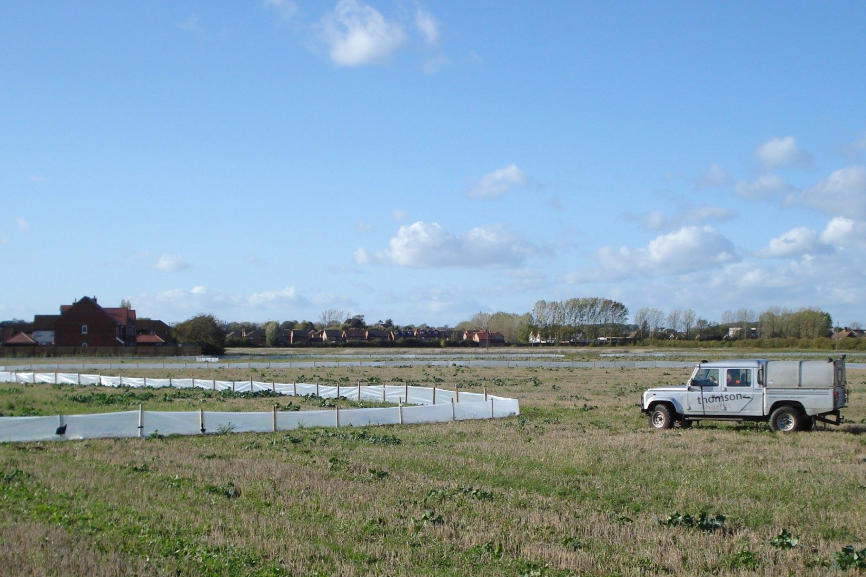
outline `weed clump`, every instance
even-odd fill
[[[703,511],[696,517],[690,514],[682,514],[676,511],[665,519],[660,519],[659,523],[664,526],[669,527],[677,527],[679,526],[691,528],[696,528],[703,531],[709,532],[723,529],[726,517],[720,514],[713,516]]]

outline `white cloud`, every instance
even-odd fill
[[[331,60],[339,66],[356,66],[380,63],[385,60],[405,42],[406,35],[401,25],[388,21],[375,9],[356,0],[339,0],[333,12],[326,15],[322,22],[322,36],[328,47]]]
[[[764,174],[751,183],[739,182],[735,185],[735,190],[740,196],[749,200],[759,200],[782,196],[790,193],[794,191],[794,187],[777,175],[773,174]]]
[[[177,24],[177,27],[182,30],[189,32],[199,32],[200,30],[199,18],[197,15],[193,15],[185,20]]]
[[[439,22],[428,12],[419,6],[417,6],[415,22],[418,29],[421,33],[428,45],[433,46],[438,45],[439,37]]]
[[[256,308],[282,308],[291,305],[298,305],[298,303],[303,301],[294,287],[287,287],[281,290],[266,291],[252,294],[246,299],[249,306]]]
[[[513,188],[526,186],[527,182],[527,178],[523,171],[514,164],[511,164],[505,167],[495,170],[485,175],[469,193],[470,196],[477,197],[494,197],[502,195]]]
[[[520,265],[529,257],[540,252],[534,245],[498,226],[473,228],[462,236],[453,235],[436,223],[417,222],[407,226],[401,226],[396,236],[391,239],[389,248],[378,252],[374,256],[361,247],[355,253],[356,261],[360,264],[376,263],[415,268],[474,268],[515,267]]]
[[[358,220],[356,227],[359,232],[366,234],[368,234],[373,231],[373,225],[363,220]]]
[[[274,10],[277,14],[280,22],[285,23],[290,22],[298,11],[298,6],[293,0],[264,0],[263,5],[266,9]]]
[[[0,245],[5,245],[9,243],[8,238],[2,235],[0,235]]]
[[[16,218],[16,221],[18,229],[23,232],[30,232],[31,228],[29,222],[28,223],[25,219],[18,217],[20,218]]]
[[[793,136],[788,136],[783,138],[774,138],[758,146],[755,152],[756,156],[763,167],[769,170],[779,167],[792,167],[807,168],[811,166],[812,160],[811,154],[799,149]]]
[[[157,260],[154,266],[159,270],[168,273],[172,273],[189,268],[191,266],[179,255],[162,255]]]
[[[45,177],[37,175],[29,175],[28,179],[33,182],[41,182],[45,181]]]
[[[399,209],[393,209],[390,214],[391,218],[396,221],[402,221],[407,219],[409,215],[406,211]]]
[[[658,231],[668,229],[680,228],[686,225],[699,225],[709,222],[720,222],[729,220],[735,216],[735,211],[722,207],[706,205],[700,206],[684,205],[668,218],[662,211],[651,211],[647,214],[632,216],[627,214],[627,218],[639,220],[645,230]]]
[[[723,169],[720,165],[716,163],[710,166],[709,168],[699,179],[696,186],[697,190],[701,190],[706,188],[719,187],[731,184],[732,179],[729,173]]]
[[[836,171],[815,186],[804,190],[799,196],[800,201],[821,211],[830,216],[844,215],[866,220],[866,167],[859,165],[842,168]]]
[[[615,249],[611,247],[602,247],[594,256],[599,268],[574,272],[566,278],[571,282],[604,282],[624,279],[639,274],[656,277],[713,269],[739,260],[732,242],[710,227],[687,226],[668,234],[659,236],[649,242],[646,248],[631,249],[626,247]]]
[[[820,240],[824,243],[842,248],[866,248],[866,222],[857,221],[844,217],[836,217],[829,222],[820,236]]]
[[[796,256],[809,255],[832,252],[832,248],[820,240],[818,232],[804,227],[799,227],[784,233],[778,237],[771,239],[768,246],[758,251],[757,256],[768,258],[783,258]]]

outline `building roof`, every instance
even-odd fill
[[[136,319],[136,326],[137,330],[147,331],[170,330],[171,327],[163,321],[156,319],[141,318],[143,319]]]
[[[107,308],[103,307],[106,312],[113,317],[122,325],[128,325],[136,322],[136,313],[134,310],[125,308]]]
[[[33,330],[36,331],[53,331],[55,328],[55,324],[60,315],[34,315]]]
[[[153,334],[143,334],[136,337],[136,343],[140,345],[155,344],[164,344],[165,342],[162,338],[157,335]]]
[[[32,346],[37,344],[35,340],[34,340],[24,332],[18,332],[13,336],[3,343],[3,344],[7,346],[12,345],[28,345]]]

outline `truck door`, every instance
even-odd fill
[[[762,414],[762,404],[755,388],[755,370],[750,368],[740,369],[727,368],[725,382],[719,393],[722,414],[737,414],[745,416],[758,416]]]
[[[698,368],[695,372],[690,381],[686,395],[687,407],[687,412],[692,415],[706,415],[705,399],[710,397],[717,393],[719,389],[720,369],[714,368]]]

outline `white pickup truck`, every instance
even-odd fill
[[[847,392],[844,355],[840,359],[791,361],[773,360],[752,360],[702,361],[695,368],[687,384],[649,389],[643,393],[641,410],[648,415],[651,428],[666,429],[677,424],[683,428],[689,427],[693,421],[710,420],[765,421],[775,431],[787,432],[812,429],[816,421],[839,425],[841,421],[840,409],[846,406]]]

